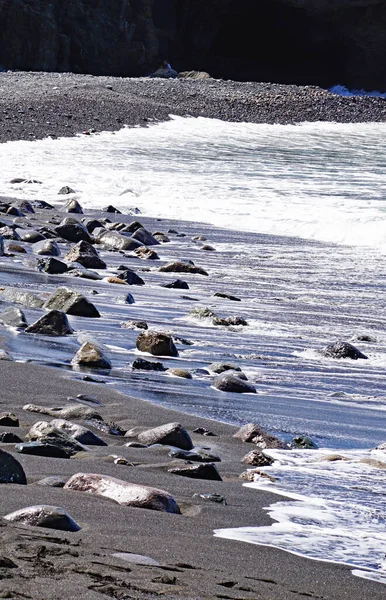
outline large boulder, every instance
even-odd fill
[[[90,430],[83,426],[64,419],[53,419],[50,423],[46,421],[41,421],[34,424],[28,433],[28,438],[32,440],[40,440],[46,436],[52,429],[52,427],[67,434],[71,438],[81,443],[81,444],[103,446],[108,444]]]
[[[65,255],[64,259],[69,262],[77,262],[86,268],[91,269],[106,269],[106,264],[100,257],[98,253],[95,249],[91,244],[87,242],[82,240],[69,250],[69,252]]]
[[[65,313],[58,310],[51,310],[50,312],[42,317],[32,324],[28,326],[25,330],[26,333],[32,333],[53,336],[63,336],[72,334],[74,331],[71,327]]]
[[[66,217],[55,229],[55,231],[58,236],[68,241],[76,243],[82,240],[86,241],[90,243],[92,241],[87,229],[84,225],[75,219],[70,217]]]
[[[90,341],[83,344],[77,352],[71,362],[71,366],[78,366],[90,368],[107,369],[111,369],[112,367],[111,361],[107,358],[100,347],[96,344]]]
[[[149,231],[142,227],[140,227],[133,233],[131,237],[136,240],[140,242],[141,242],[141,244],[146,246],[155,245],[159,245],[160,243]]]
[[[216,377],[213,382],[213,387],[218,390],[226,392],[241,393],[256,393],[256,389],[253,385],[242,379],[238,376],[238,372],[232,371],[225,371]]]
[[[186,429],[179,423],[173,422],[142,432],[138,436],[139,442],[148,446],[155,444],[159,444],[173,446],[186,450],[190,450],[194,447],[192,441]]]
[[[27,525],[72,532],[79,531],[81,528],[63,508],[49,505],[36,505],[20,509],[4,516],[5,520],[15,523],[20,523]]]
[[[26,484],[27,482],[24,470],[20,463],[15,459],[12,455],[5,451],[0,449],[0,483]]]
[[[170,356],[174,357],[178,356],[178,351],[171,336],[163,333],[148,330],[139,334],[136,342],[136,346],[139,351],[149,353],[153,355],[164,356]]]
[[[61,274],[66,273],[68,269],[67,264],[58,259],[53,257],[50,257],[45,259],[39,259],[37,263],[37,267],[39,271],[45,272],[49,274]]]
[[[0,322],[5,325],[11,327],[19,328],[23,328],[27,327],[27,323],[26,318],[24,314],[21,310],[13,306],[6,309],[0,313]]]
[[[84,492],[108,498],[124,506],[131,506],[165,512],[180,514],[180,510],[178,505],[174,498],[168,492],[147,486],[134,484],[105,475],[85,473],[77,473],[68,480],[63,489]]]
[[[93,318],[100,317],[100,314],[94,305],[81,294],[68,288],[58,288],[44,304],[45,309],[60,310],[71,315]]]
[[[347,342],[339,341],[329,345],[322,351],[323,355],[327,358],[337,358],[335,359],[349,358],[353,360],[361,359],[365,359],[369,358],[351,344]]]
[[[122,280],[130,285],[137,285],[141,286],[145,284],[144,280],[133,271],[127,268],[120,273],[119,272],[118,278]]]

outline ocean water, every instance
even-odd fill
[[[97,304],[105,319],[85,325],[81,318],[70,318],[77,335],[58,342],[31,339],[26,335],[10,332],[10,348],[15,358],[47,361],[47,348],[54,364],[66,364],[83,339],[95,338],[107,348],[114,365],[114,382],[125,391],[155,402],[235,424],[253,421],[289,440],[301,432],[312,437],[321,449],[310,451],[269,451],[276,460],[248,485],[269,490],[285,498],[266,508],[276,523],[263,529],[250,526],[235,530],[219,530],[214,535],[273,546],[311,558],[349,564],[354,574],[386,583],[386,451],[374,449],[386,439],[386,317],[385,313],[386,183],[385,124],[307,123],[295,126],[235,124],[203,119],[172,118],[169,122],[112,133],[33,142],[12,142],[0,145],[0,194],[63,204],[57,190],[68,184],[84,208],[99,209],[111,203],[125,212],[137,207],[143,216],[160,218],[160,230],[174,218],[185,235],[157,248],[162,260],[187,257],[208,269],[211,278],[194,277],[188,294],[198,301],[182,299],[180,290],[159,291],[166,277],[154,269],[144,275],[146,286],[134,290],[135,302],[128,310],[121,291],[113,291],[107,282],[98,282]],[[192,382],[157,374],[133,373],[127,365],[135,356],[135,333],[118,326],[129,315],[193,341],[193,346],[179,345],[180,358],[162,361],[167,365],[198,369]],[[215,360],[239,364],[257,389],[257,394],[223,394],[211,388],[211,378],[199,371]],[[197,306],[207,306],[222,316],[241,313],[250,325],[229,331],[188,313]],[[324,359],[319,350],[337,339],[351,341],[369,357],[366,361]],[[11,269],[0,270],[0,284],[9,284],[17,271],[20,283],[37,291],[50,285],[47,276],[29,278],[16,258]],[[217,251],[204,253],[191,237],[203,232]],[[211,296],[216,289],[225,289],[242,299],[238,304]],[[10,184],[14,177],[24,177],[30,182]],[[132,268],[144,267],[143,261],[132,259]],[[69,283],[65,276],[54,283]],[[79,279],[79,290],[87,285]]]

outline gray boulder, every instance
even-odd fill
[[[72,334],[74,331],[71,327],[65,313],[58,310],[51,310],[50,312],[39,319],[34,323],[28,326],[25,330],[26,333],[30,333],[53,336],[63,336]]]
[[[253,423],[249,423],[240,428],[232,437],[242,440],[244,442],[249,442],[254,444],[263,449],[287,449],[290,447],[277,437],[266,432],[263,428],[258,425]]]
[[[154,245],[159,245],[160,243],[149,231],[142,227],[136,229],[136,231],[132,234],[131,238],[138,241],[143,245],[147,246]]]
[[[34,505],[18,510],[8,514],[3,518],[14,523],[20,523],[27,525],[72,532],[79,531],[81,528],[63,508],[49,505]]]
[[[87,242],[82,240],[69,250],[69,252],[65,255],[64,259],[69,262],[77,262],[86,268],[91,269],[106,269],[106,264],[100,257],[98,253],[95,249],[91,244]]]
[[[161,362],[149,361],[145,359],[141,358],[138,358],[133,361],[132,365],[132,369],[136,370],[159,371],[166,371],[166,369],[162,363]]]
[[[61,274],[66,273],[68,269],[67,265],[63,262],[54,257],[50,257],[46,259],[42,259],[38,260],[37,267],[39,271],[45,272],[49,274]]]
[[[100,314],[94,305],[81,294],[68,288],[58,288],[44,304],[44,309],[61,310],[66,313],[72,315],[93,318],[100,317]]]
[[[43,240],[45,240],[45,236],[37,231],[36,230],[28,229],[24,229],[18,228],[15,230],[19,237],[21,241],[33,244]]]
[[[98,233],[96,229],[93,234],[95,239],[97,243],[108,249],[113,250],[117,250],[130,251],[141,246],[142,243],[134,239],[130,238],[115,231],[111,231],[103,230]]]
[[[334,343],[327,346],[322,352],[325,357],[330,358],[342,359],[343,358],[349,358],[353,360],[362,359],[367,359],[368,357],[361,352],[354,346],[347,342],[338,341]]]
[[[172,337],[166,334],[149,330],[139,333],[136,343],[136,346],[139,351],[161,356],[171,356],[173,357],[178,356],[178,351],[173,341]]]
[[[5,451],[0,449],[0,483],[4,483],[25,484],[27,483],[26,477],[22,466],[12,455]]]
[[[137,285],[141,286],[145,284],[144,280],[133,271],[130,269],[125,269],[125,270],[121,272],[118,276],[119,279],[121,279],[130,285]]]
[[[226,371],[237,371],[241,373],[241,368],[237,366],[230,363],[216,362],[215,363],[211,363],[208,367],[209,371],[214,372],[212,373],[220,374]]]
[[[0,313],[0,322],[4,325],[11,327],[19,328],[23,328],[27,327],[27,323],[26,318],[23,311],[15,307],[9,307]]]
[[[32,250],[35,254],[49,256],[60,256],[61,253],[58,245],[56,241],[49,239],[47,240],[45,239],[40,241],[33,244]]]
[[[251,384],[243,380],[237,376],[237,372],[231,371],[226,371],[219,375],[214,379],[213,383],[213,387],[218,390],[226,392],[241,393],[256,393],[256,388]]]
[[[158,427],[141,432],[138,436],[138,441],[143,444],[148,445],[159,444],[173,446],[185,450],[190,450],[194,447],[192,441],[187,431],[180,423],[174,422],[165,424]]]
[[[81,366],[89,368],[108,369],[108,370],[112,368],[112,365],[110,361],[104,354],[101,348],[96,344],[92,342],[88,341],[83,344],[77,352],[71,362],[71,366]]]
[[[58,194],[61,195],[67,195],[75,193],[75,189],[74,191],[70,186],[64,186],[59,190]]]
[[[197,479],[211,480],[222,481],[221,475],[219,473],[215,465],[211,463],[205,463],[201,464],[183,467],[174,467],[168,470],[169,473],[181,476]]]
[[[86,227],[78,221],[76,219],[68,217],[63,220],[55,229],[56,234],[61,237],[68,241],[76,243],[82,240],[86,241],[90,243],[92,241]]]
[[[47,434],[54,428],[65,433],[71,438],[85,445],[90,445],[105,446],[108,444],[90,430],[83,426],[64,419],[53,419],[50,423],[46,421],[41,421],[34,424],[27,435],[30,440],[36,440],[38,441],[45,438]]]

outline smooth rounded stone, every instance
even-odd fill
[[[169,457],[175,458],[192,461],[203,462],[203,463],[212,462],[220,462],[221,458],[217,455],[211,453],[203,449],[197,448],[191,451],[189,451],[172,449],[169,453]]]
[[[256,388],[251,384],[243,380],[238,376],[237,377],[237,372],[231,371],[226,371],[219,375],[214,379],[213,383],[213,387],[218,390],[226,392],[241,393],[256,393]]]
[[[100,347],[96,344],[90,341],[83,343],[77,352],[71,362],[71,366],[81,366],[89,368],[108,369],[109,371],[112,367],[111,361],[107,358]]]
[[[323,356],[327,358],[334,358],[338,359],[345,358],[349,358],[353,360],[362,359],[367,359],[368,357],[361,352],[354,346],[347,342],[338,341],[334,343],[327,346],[322,352]]]
[[[180,514],[180,510],[178,505],[174,498],[167,492],[159,489],[141,485],[134,484],[101,474],[77,473],[71,477],[69,481],[65,484],[64,489],[84,492],[108,498],[116,502],[121,505],[130,506],[171,513]]]
[[[36,482],[36,485],[41,485],[39,486],[58,488],[63,488],[66,482],[66,480],[59,476],[50,476],[42,479]]]
[[[27,404],[23,406],[23,410],[40,414],[44,414],[58,418],[62,418],[67,420],[74,419],[92,419],[103,420],[101,415],[94,409],[86,406],[80,406],[77,404],[72,404],[61,407],[50,408],[33,404]]]
[[[18,207],[14,206],[9,206],[7,210],[6,209],[6,214],[12,216],[20,217],[24,217],[25,216],[24,214]]]
[[[68,271],[68,266],[63,262],[54,257],[50,257],[50,258],[38,260],[37,265],[38,270],[50,274],[62,274]]]
[[[240,372],[241,374],[241,368],[236,365],[230,363],[218,362],[214,362],[216,363],[211,363],[208,367],[209,371],[218,374],[220,374],[228,370]]]
[[[193,444],[189,434],[185,428],[179,422],[172,422],[161,426],[144,431],[138,434],[137,438],[139,442],[149,446],[155,444],[167,445],[176,447],[185,450],[190,450],[193,448]]]
[[[18,234],[21,241],[29,243],[34,244],[40,241],[44,241],[45,240],[45,236],[39,232],[35,230],[29,229],[24,229],[18,228],[14,231]]]
[[[27,484],[26,476],[22,466],[11,454],[5,451],[0,449],[0,484],[2,483]]]
[[[5,299],[15,303],[24,305],[28,308],[42,308],[44,304],[44,301],[33,293],[20,290],[16,288],[9,288],[4,289],[1,293]]]
[[[148,330],[139,334],[136,342],[136,346],[139,351],[161,356],[169,356],[174,357],[178,356],[178,351],[171,336],[164,333]]]
[[[87,279],[94,281],[102,280],[103,276],[94,271],[83,268],[79,265],[79,268],[75,267],[79,263],[72,263],[68,268],[68,272],[71,276],[76,277]],[[94,290],[89,293],[96,294],[100,293]]]
[[[37,242],[32,245],[32,251],[36,254],[40,255],[53,256],[60,256],[61,252],[59,247],[56,241],[51,239],[44,239],[38,242]]]
[[[25,328],[25,333],[53,336],[62,336],[74,334],[74,331],[70,325],[67,317],[64,312],[57,310],[51,310],[50,312],[42,317],[32,324]]]
[[[2,324],[10,327],[23,328],[27,327],[27,323],[26,318],[23,311],[15,307],[9,307],[0,313],[0,321]]]
[[[210,480],[222,481],[221,475],[219,473],[215,465],[211,463],[205,463],[201,464],[183,467],[175,467],[167,470],[169,473],[190,478]]]
[[[263,449],[287,449],[290,447],[277,437],[266,432],[263,428],[258,425],[253,423],[249,423],[240,428],[232,437],[242,440],[243,442],[252,443]]]
[[[149,361],[145,359],[142,358],[138,358],[133,361],[132,365],[132,369],[136,370],[159,371],[165,371],[167,370],[161,362]]]
[[[56,234],[60,237],[68,241],[76,243],[82,240],[86,241],[90,243],[92,241],[87,229],[82,223],[73,218],[65,218],[55,229]]]
[[[26,254],[27,252],[24,247],[19,244],[12,242],[11,241],[8,245],[7,249],[9,253],[21,253]]]
[[[207,276],[210,275],[203,268],[181,261],[175,261],[159,268],[159,272],[181,272],[186,273],[199,274]]]
[[[214,295],[214,297],[217,297],[230,300],[233,301],[241,301],[241,299],[237,297],[225,293],[217,292]]]
[[[13,427],[19,427],[19,420],[14,413],[8,413],[0,413],[0,426]]]
[[[207,251],[215,251],[216,249],[212,246],[208,244],[203,244],[205,245],[201,246],[200,250]]]
[[[106,264],[100,257],[98,253],[94,247],[87,241],[81,240],[73,247],[69,251],[65,256],[64,259],[69,262],[77,262],[86,268],[91,269],[106,269]]]
[[[161,284],[161,287],[171,289],[189,289],[189,287],[188,283],[180,279],[177,279],[169,283]]]
[[[32,442],[22,443],[16,444],[15,449],[18,452],[22,454],[40,456],[55,458],[69,459],[72,454],[70,451],[63,448],[53,443],[42,441],[37,442]]]
[[[130,285],[137,285],[141,286],[145,284],[144,280],[133,271],[132,270],[127,268],[118,275],[118,278]]]
[[[74,198],[68,201],[63,208],[64,211],[68,213],[72,213],[83,214],[83,210],[79,202]]]
[[[61,310],[66,313],[72,315],[92,318],[96,318],[100,317],[100,314],[94,305],[81,294],[69,288],[59,287],[44,304],[44,309]]]
[[[64,419],[53,419],[50,423],[43,421],[38,422],[33,425],[27,435],[29,439],[38,441],[51,433],[53,428],[63,432],[71,438],[85,445],[107,446],[108,444],[94,433],[82,425],[76,424]]]
[[[63,531],[74,532],[79,531],[81,528],[63,508],[49,505],[34,505],[10,513],[3,517],[5,520],[15,523],[20,523],[27,525],[59,530]]]
[[[17,233],[12,227],[8,226],[4,226],[0,228],[0,233],[1,237],[7,240],[11,240],[18,241],[20,240],[20,236]]]
[[[188,370],[177,368],[169,368],[166,373],[172,376],[187,379],[192,379],[192,375]]]
[[[8,443],[13,444],[20,443],[23,441],[20,437],[15,434],[11,432],[1,432],[0,435],[0,443],[4,443],[4,444]]]
[[[207,241],[207,238],[203,235],[199,235],[192,237],[192,241]]]
[[[158,231],[153,233],[154,238],[160,243],[168,243],[170,242],[170,238],[164,233]]]
[[[146,322],[144,321],[137,321],[129,320],[120,323],[120,327],[126,329],[138,329],[147,330],[148,326]]]
[[[318,449],[318,445],[308,436],[304,435],[294,437],[291,441],[291,448],[298,449]]]
[[[120,233],[116,231],[108,231],[104,229],[99,232],[96,228],[93,233],[93,234],[97,243],[102,245],[107,249],[114,250],[131,251],[137,248],[142,246],[142,243],[138,241]]]
[[[274,461],[273,459],[265,455],[260,449],[251,451],[244,456],[242,460],[243,463],[254,466],[259,466],[261,467],[266,466],[270,466]]]
[[[71,194],[76,193],[70,186],[63,186],[58,192],[59,195],[67,195]]]
[[[135,249],[134,248],[134,252],[139,258],[147,260],[159,260],[159,255],[153,250],[145,246],[141,246]]]
[[[132,239],[139,241],[143,246],[159,245],[160,243],[149,231],[142,227],[136,229],[134,233],[131,235]]]

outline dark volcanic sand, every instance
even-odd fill
[[[304,87],[262,83],[247,83],[217,80],[154,79],[148,78],[137,79],[54,73],[0,72],[0,142],[22,139],[37,139],[49,136],[69,136],[92,129],[97,131],[116,130],[126,125],[143,125],[150,121],[167,119],[169,114],[200,116],[238,122],[273,123],[287,124],[309,121],[363,122],[386,122],[386,102],[383,98],[359,97],[341,97],[317,87]]]

